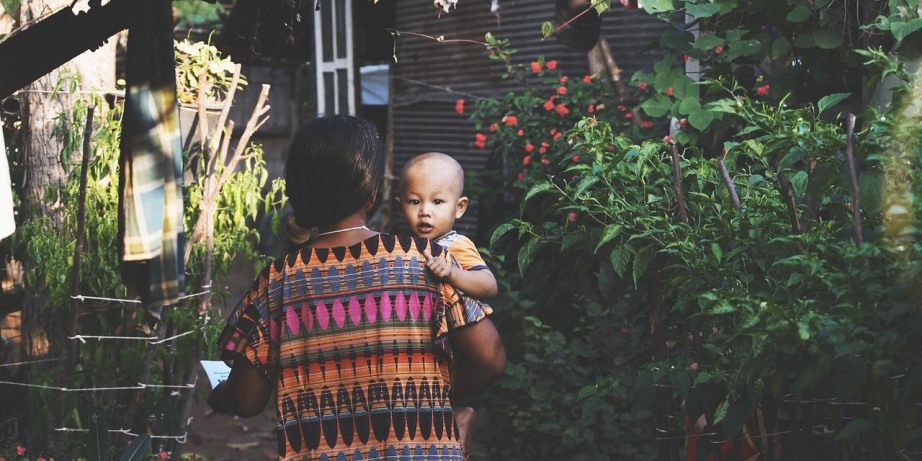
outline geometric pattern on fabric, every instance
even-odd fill
[[[277,440],[280,460],[338,461],[369,460],[422,460],[461,461],[460,443],[451,407],[449,361],[434,344],[440,315],[455,329],[480,320],[486,315],[465,315],[464,299],[446,297],[444,287],[427,274],[423,250],[430,249],[435,257],[444,251],[427,239],[380,234],[349,247],[329,248],[295,248],[266,267],[232,313],[219,339],[223,360],[247,360],[276,385]]]

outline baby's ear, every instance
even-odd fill
[[[469,203],[469,199],[465,196],[463,196],[458,199],[456,206],[456,219],[461,218],[465,212]]]

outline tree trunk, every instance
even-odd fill
[[[21,90],[19,96],[22,103],[22,155],[24,172],[22,208],[26,220],[41,216],[50,217],[53,226],[63,226],[63,212],[60,201],[57,194],[62,190],[68,173],[79,165],[82,130],[73,137],[76,141],[64,159],[61,152],[65,147],[65,132],[54,129],[55,119],[59,114],[72,111],[77,100],[87,98],[90,92],[104,93],[115,88],[115,40],[111,39],[96,51],[84,53]],[[27,361],[45,357],[60,357],[67,349],[66,327],[72,315],[65,310],[69,306],[50,306],[43,296],[41,286],[26,287],[27,295],[22,311],[22,333],[24,354]],[[70,0],[22,0],[19,24],[30,23],[70,5]],[[64,82],[57,94],[52,97],[52,93],[59,82]],[[68,268],[41,268],[45,270],[61,270],[69,273]],[[62,370],[61,376],[67,376],[73,370]],[[69,37],[58,37],[60,41]]]

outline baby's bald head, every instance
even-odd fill
[[[408,182],[407,179],[418,175],[424,175],[431,178],[437,177],[445,183],[452,182],[458,197],[463,196],[464,186],[464,172],[462,166],[452,157],[446,154],[438,152],[427,152],[414,157],[407,162],[402,171],[401,178],[401,190],[403,191]]]

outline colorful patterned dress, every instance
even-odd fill
[[[219,340],[223,360],[247,360],[275,383],[279,459],[300,461],[417,460],[461,461],[461,449],[449,399],[449,360],[433,342],[441,324],[455,329],[481,320],[489,311],[475,312],[461,300],[447,298],[449,292],[427,275],[422,251],[429,248],[434,256],[444,251],[427,239],[380,234],[352,246],[327,249],[302,247],[291,250],[264,269],[232,314]]]

